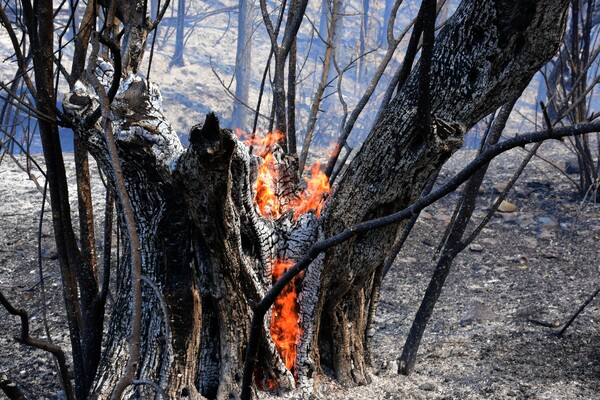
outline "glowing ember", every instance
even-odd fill
[[[296,350],[298,338],[302,333],[298,323],[298,313],[297,296],[295,288],[295,279],[291,283],[287,285],[277,298],[273,306],[270,334],[280,355],[285,363],[287,369],[291,370],[294,365],[296,358]],[[293,262],[277,260],[273,267],[273,282],[276,282],[286,270],[293,266]]]

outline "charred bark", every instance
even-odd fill
[[[143,294],[141,357],[136,374],[137,382],[154,382],[171,398],[230,398],[239,396],[252,305],[260,300],[272,283],[272,266],[277,259],[295,260],[316,240],[318,227],[314,213],[305,214],[296,220],[290,210],[276,220],[261,216],[254,200],[253,185],[261,158],[251,156],[246,145],[238,140],[230,130],[220,128],[216,117],[211,113],[203,125],[194,127],[190,135],[190,147],[184,151],[178,138],[162,115],[160,94],[155,85],[131,75],[124,80],[111,106],[111,119],[117,141],[126,188],[134,209],[142,256]],[[108,399],[127,365],[132,312],[130,259],[126,258],[117,271],[117,301],[112,313],[108,338],[90,398]],[[105,136],[98,122],[92,127],[85,125],[98,106],[98,97],[83,79],[64,101],[64,107],[78,125],[77,136],[86,142],[90,151],[114,185],[114,176],[107,153]],[[258,387],[288,390],[294,387],[294,376],[286,367],[270,335],[270,320],[263,327],[256,377]],[[283,208],[287,207],[300,192],[295,157],[288,157],[275,145],[278,172],[277,193]],[[109,87],[114,73],[110,63],[101,60],[94,71],[103,86]],[[153,385],[139,385],[129,388],[125,395],[155,396]]]
[[[325,236],[330,236],[353,224],[402,209],[417,199],[427,181],[460,145],[462,134],[478,120],[523,90],[539,67],[553,55],[558,47],[564,27],[568,1],[539,0],[524,3],[509,1],[464,1],[436,39],[432,62],[430,87],[433,130],[421,131],[416,111],[419,93],[419,70],[418,66],[401,91],[387,108],[343,177],[331,201],[324,227]],[[335,370],[338,379],[348,384],[365,382],[366,373],[363,369],[364,349],[360,340],[346,341],[347,345],[339,347],[338,340],[354,335],[366,336],[366,332],[351,332],[361,325],[360,311],[367,309],[368,298],[361,297],[361,290],[368,290],[377,266],[381,264],[391,247],[399,226],[380,229],[358,237],[327,252],[315,325],[320,327],[320,337],[312,343],[313,358],[318,359],[320,352],[328,355],[325,359]],[[384,160],[376,164],[370,160]]]

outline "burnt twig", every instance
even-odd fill
[[[14,338],[21,343],[49,352],[54,355],[59,365],[59,371],[63,387],[68,400],[75,400],[76,398],[71,383],[70,376],[64,352],[61,348],[49,342],[35,338],[32,338],[29,334],[30,327],[28,313],[24,310],[15,308],[4,295],[0,291],[0,304],[12,315],[21,317],[21,333],[19,337]]]

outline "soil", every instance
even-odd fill
[[[327,378],[316,389],[316,398],[341,399],[600,399],[600,335],[597,324],[600,319],[600,299],[593,300],[561,338],[555,336],[559,328],[542,327],[535,320],[560,326],[600,286],[600,206],[582,199],[569,179],[578,180],[576,175],[564,176],[544,160],[534,159],[507,198],[517,208],[513,213],[497,213],[471,247],[458,256],[425,334],[414,373],[409,376],[396,375],[397,359],[433,269],[432,257],[452,213],[457,194],[453,194],[427,209],[421,216],[412,234],[384,282],[372,342],[374,365],[371,385],[345,389]],[[29,311],[33,336],[44,338],[42,290],[45,289],[47,321],[53,341],[67,350],[68,336],[63,314],[59,272],[47,205],[41,232],[41,268],[44,278],[42,286],[38,261],[38,232],[42,197],[39,189],[11,159],[5,158],[0,165],[0,290],[14,305]],[[19,344],[14,338],[19,332],[19,320],[0,308],[0,373],[29,391],[33,400],[62,398],[53,360],[45,353]],[[483,186],[474,220],[480,220],[496,197],[499,184],[507,182],[525,151],[503,156],[493,163]],[[570,156],[563,146],[555,142],[542,145],[540,152],[559,166]],[[447,179],[474,154],[469,151],[461,151],[445,166],[441,181]],[[101,189],[101,181],[95,181],[96,188]],[[34,173],[43,185],[40,173]],[[70,206],[76,210],[74,197]]]

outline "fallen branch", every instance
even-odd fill
[[[578,309],[571,317],[561,330],[557,335],[558,337],[562,337],[563,334],[585,308],[600,292],[600,288],[598,288]]]

